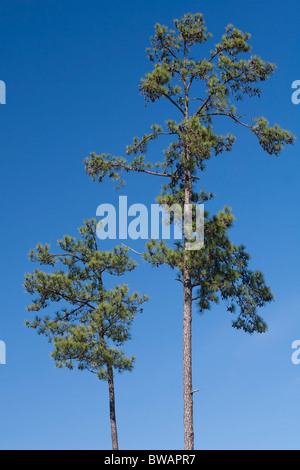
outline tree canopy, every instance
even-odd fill
[[[120,276],[135,269],[136,264],[128,255],[128,247],[116,247],[110,251],[99,251],[96,234],[96,220],[87,220],[79,230],[81,238],[77,239],[67,235],[58,241],[59,253],[51,253],[49,244],[39,245],[29,253],[31,261],[49,268],[50,272],[37,269],[25,276],[25,290],[35,297],[32,304],[28,306],[28,311],[39,312],[47,308],[52,304],[58,304],[59,308],[53,315],[37,316],[34,321],[27,321],[27,326],[36,329],[39,334],[43,334],[55,346],[52,355],[57,367],[67,367],[73,370],[75,363],[80,370],[87,370],[95,374],[101,379],[108,380],[109,369],[113,368],[119,372],[133,369],[134,356],[127,357],[121,348],[130,337],[130,327],[137,314],[142,311],[142,305],[148,298],[135,292],[130,294],[128,284],[116,285],[110,289],[105,288],[104,277]]]

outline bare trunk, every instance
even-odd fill
[[[189,271],[185,266],[184,271],[184,305],[183,328],[183,375],[184,397],[184,434],[185,450],[194,450],[194,437],[193,414],[193,404],[192,381],[192,292],[190,275]]]
[[[111,436],[112,442],[112,446],[113,450],[119,450],[118,442],[117,427],[116,421],[115,402],[115,394],[114,385],[113,370],[111,366],[107,366],[108,376],[109,395],[110,413]]]
[[[187,264],[187,258],[186,236],[185,238],[185,261],[183,271],[184,299],[183,326],[183,376],[184,398],[184,432],[185,450],[194,450],[194,435],[193,412],[193,400],[192,377],[192,286],[190,270]],[[186,168],[185,175],[185,204],[190,206],[192,195],[192,179],[190,170]],[[187,149],[187,160],[189,160],[189,153]]]

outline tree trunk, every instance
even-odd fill
[[[112,367],[109,365],[107,366],[108,376],[109,395],[110,413],[111,437],[112,441],[112,446],[113,450],[119,450],[118,442],[117,427],[116,419],[115,404],[115,395],[114,384],[113,371]]]
[[[190,270],[187,264],[188,255],[187,246],[186,247],[187,240],[185,235],[184,249],[185,247],[185,261],[183,271],[184,299],[183,326],[183,366],[184,408],[184,432],[185,450],[194,450],[194,436],[193,413],[192,365],[192,286]],[[186,167],[185,174],[185,205],[190,205],[192,197],[192,180],[191,171]],[[187,160],[189,161],[189,152],[187,148],[186,153]],[[186,111],[186,119],[188,118],[188,114]]]
[[[185,450],[194,450],[194,437],[193,414],[193,404],[192,381],[192,291],[190,275],[188,268],[184,267],[184,304],[183,327],[183,376],[184,398],[184,436]]]

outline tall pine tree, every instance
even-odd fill
[[[231,133],[220,135],[214,131],[216,121],[222,119],[224,124],[227,120],[245,128],[258,139],[259,144],[268,154],[277,156],[286,144],[293,144],[294,136],[276,124],[272,127],[264,117],[244,119],[239,113],[236,106],[243,96],[260,97],[259,83],[267,80],[274,71],[275,66],[250,53],[251,48],[249,44],[250,34],[242,32],[231,25],[227,27],[223,37],[205,57],[198,57],[200,50],[199,46],[207,42],[212,35],[207,32],[202,14],[186,14],[181,20],[175,20],[173,29],[157,24],[148,53],[153,69],[142,79],[140,89],[146,101],[152,103],[164,98],[171,104],[175,114],[163,125],[153,125],[150,133],[134,139],[133,144],[127,147],[127,157],[93,153],[85,161],[87,175],[100,182],[107,176],[122,184],[122,173],[132,171],[162,178],[165,182],[157,201],[165,205],[180,204],[182,208],[209,201],[214,195],[199,190],[199,176],[205,169],[205,165],[208,160],[232,149],[235,139]],[[225,301],[229,312],[235,315],[232,326],[250,333],[266,331],[267,326],[256,310],[272,300],[271,290],[266,286],[261,272],[248,269],[249,257],[244,247],[233,245],[228,236],[228,229],[232,226],[234,218],[227,207],[214,216],[205,213],[205,245],[202,250],[194,251],[189,250],[189,234],[184,230],[183,241],[172,248],[163,241],[149,241],[145,257],[155,266],[167,264],[178,271],[178,278],[183,284],[183,376],[184,398],[184,426],[185,448],[191,451],[194,447],[192,366],[192,303],[197,302],[200,311],[204,311],[221,298]],[[162,163],[146,160],[147,144],[164,135],[173,136],[174,140],[165,150]]]
[[[39,334],[43,334],[55,346],[52,355],[58,368],[66,367],[72,370],[76,364],[79,370],[87,370],[108,383],[112,448],[118,451],[118,439],[115,404],[114,371],[129,371],[133,369],[134,357],[127,357],[120,347],[130,338],[130,327],[138,312],[142,312],[142,304],[147,300],[146,296],[135,293],[130,294],[127,284],[117,285],[110,289],[106,289],[104,284],[105,278],[122,275],[133,270],[137,264],[127,256],[128,249],[124,247],[116,247],[111,251],[99,251],[96,234],[96,220],[87,220],[79,230],[82,238],[76,239],[68,235],[58,242],[59,254],[51,253],[49,244],[39,245],[30,252],[30,260],[50,269],[46,271],[36,269],[25,276],[25,290],[34,297],[33,303],[27,307],[29,311],[39,312],[47,308],[52,304],[58,304],[58,311],[51,315],[36,317],[34,321],[27,321],[27,326],[36,329]]]

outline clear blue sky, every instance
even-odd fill
[[[0,40],[1,46],[0,79],[7,84],[7,105],[0,105],[1,277],[0,339],[7,344],[7,365],[0,365],[0,449],[110,449],[107,386],[87,373],[56,370],[46,340],[24,327],[29,299],[22,286],[24,273],[32,269],[27,257],[28,251],[39,242],[55,243],[64,233],[74,234],[84,218],[94,217],[98,204],[115,202],[117,197],[110,182],[101,185],[91,182],[84,172],[83,159],[92,151],[122,155],[134,136],[148,131],[150,125],[174,116],[174,111],[163,103],[146,108],[138,90],[139,80],[151,67],[145,53],[155,22],[171,24],[173,19],[187,12],[203,12],[216,43],[228,22],[252,34],[253,52],[278,65],[278,70],[264,88],[263,99],[250,101],[249,110],[254,115],[263,115],[300,136],[300,107],[291,103],[291,83],[300,78],[298,1],[218,1],[96,0],[2,1],[0,5]],[[252,257],[252,266],[262,270],[276,297],[276,301],[263,310],[264,318],[269,322],[269,332],[262,336],[248,336],[231,328],[230,319],[223,305],[204,315],[194,314],[193,347],[194,387],[203,389],[195,398],[195,425],[196,447],[204,449],[300,449],[300,367],[291,363],[291,343],[300,338],[299,243],[299,141],[276,159],[264,154],[254,137],[236,127],[237,142],[232,153],[210,163],[203,179],[203,188],[216,194],[214,203],[206,207],[213,211],[230,204],[237,219],[232,235],[235,242],[245,244]],[[137,356],[135,371],[117,377],[117,409],[121,449],[182,449],[182,299],[180,287],[166,268],[156,271],[143,262],[140,269],[126,278],[133,288],[149,294],[152,300],[136,323],[128,350]],[[149,204],[157,194],[159,183],[145,177],[137,180],[132,175],[121,195],[128,195],[129,201]]]

